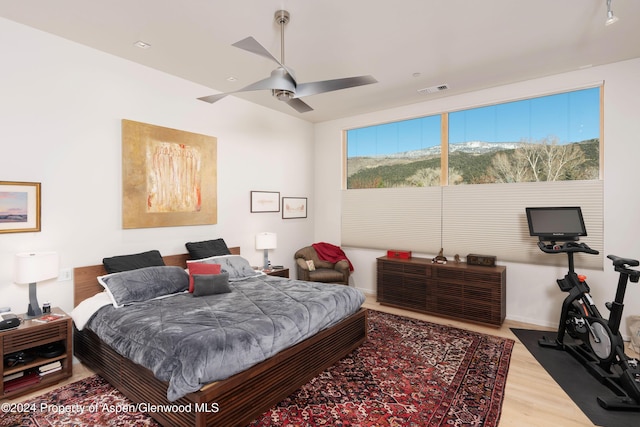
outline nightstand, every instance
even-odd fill
[[[72,376],[72,318],[60,309],[56,307],[52,309],[52,313],[64,316],[58,319],[47,322],[40,322],[35,319],[23,320],[22,324],[17,328],[0,332],[0,350],[2,354],[2,364],[0,364],[0,375],[2,379],[0,386],[0,399],[10,398],[52,385]],[[58,356],[47,357],[35,348],[54,343],[60,343],[64,345],[64,352]],[[5,356],[18,352],[24,352],[29,356],[24,363],[4,363]],[[51,369],[51,372],[47,373],[47,368],[56,367],[58,361],[61,369]]]
[[[284,268],[280,269],[273,269],[268,271],[264,271],[265,274],[272,276],[276,276],[285,278],[289,278],[289,268]]]

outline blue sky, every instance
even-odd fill
[[[540,141],[545,138],[555,138],[562,144],[599,137],[600,114],[599,87],[566,93],[552,95],[449,113],[449,144],[471,141],[498,142],[518,142],[522,140]],[[420,149],[440,145],[440,115],[362,128],[348,131],[348,157],[393,153]]]

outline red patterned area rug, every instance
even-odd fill
[[[509,364],[514,342],[512,340],[369,310],[369,340],[351,354],[321,374],[252,423],[252,427],[275,426],[361,426],[472,426],[495,427],[499,421]],[[155,422],[144,413],[128,411],[108,411],[103,408],[127,408],[129,401],[99,377],[95,376],[66,386],[24,403],[29,406],[21,413],[3,411],[0,426],[104,426],[123,425],[156,426]]]

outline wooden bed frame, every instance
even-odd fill
[[[317,334],[300,343],[285,350],[249,369],[225,380],[214,382],[174,402],[168,402],[166,395],[168,384],[155,378],[152,372],[120,355],[102,341],[92,332],[87,329],[80,331],[74,328],[74,354],[82,363],[101,376],[134,402],[149,405],[171,405],[172,410],[150,411],[149,415],[164,426],[245,426],[313,378],[361,345],[367,339],[367,310],[362,308],[357,312],[336,325]],[[74,306],[83,300],[104,290],[95,278],[106,273],[102,265],[74,268]],[[166,264],[185,267],[188,254],[163,257]],[[229,248],[233,254],[239,254],[239,247]]]

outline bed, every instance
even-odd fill
[[[74,329],[74,353],[81,362],[104,378],[134,402],[148,405],[167,405],[168,410],[149,411],[149,415],[164,425],[195,426],[241,426],[246,425],[274,405],[288,396],[312,378],[351,352],[366,340],[367,322],[367,309],[357,308],[354,313],[292,346],[284,349],[251,367],[227,378],[211,382],[176,399],[169,400],[167,394],[170,387],[168,381],[158,380],[152,371],[130,360],[108,345],[89,328]],[[106,274],[105,267],[101,264],[74,269],[74,306],[104,290],[96,278]],[[186,267],[189,254],[162,257],[166,266]],[[271,282],[282,280],[285,286],[289,279],[268,277]],[[239,248],[229,248],[232,254],[239,255]]]

